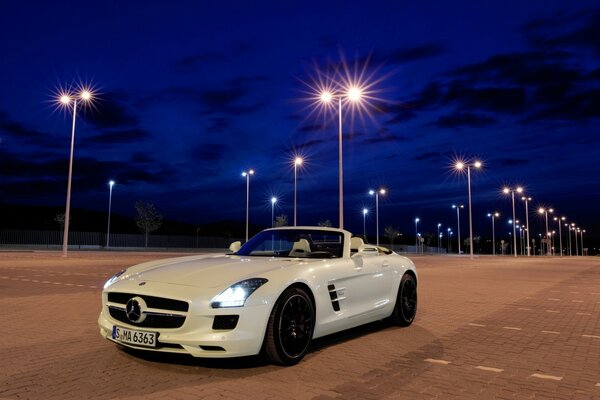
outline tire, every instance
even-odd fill
[[[392,323],[399,326],[407,327],[412,323],[416,315],[417,307],[417,288],[415,279],[411,274],[405,273],[400,282],[395,306],[391,316]]]
[[[305,355],[309,349],[313,334],[315,317],[314,307],[310,298],[305,291],[299,288],[288,288],[280,297],[274,307],[269,318],[265,339],[265,355],[271,363],[288,366],[298,363]]]

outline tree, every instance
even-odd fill
[[[384,232],[385,236],[389,239],[390,245],[393,245],[393,242],[398,235],[399,237],[400,232],[396,229],[391,226],[387,226],[386,228],[385,226]]]
[[[318,226],[321,227],[332,227],[332,222],[328,219],[323,221],[318,222]]]
[[[60,213],[56,214],[53,220],[59,224],[61,230],[64,230],[65,220],[65,213]],[[71,215],[69,218],[69,224],[71,221]]]
[[[157,230],[162,224],[162,215],[158,211],[155,206],[151,203],[142,201],[135,202],[135,207],[137,212],[136,219],[136,225],[145,236],[145,247],[148,247],[148,239],[149,233]]]
[[[279,227],[288,226],[288,217],[286,214],[282,214],[277,216],[276,217],[274,224],[275,227]]]

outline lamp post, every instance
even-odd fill
[[[303,159],[299,157],[296,157],[294,161],[294,226],[298,225],[297,224],[297,170],[299,166],[303,164]]]
[[[495,213],[488,213],[487,216],[490,217],[491,217],[492,224],[493,242],[493,255],[495,255],[495,228],[494,223],[495,218],[499,217],[500,214],[497,212],[493,212]]]
[[[579,256],[578,251],[579,246],[578,244],[577,229],[575,223],[571,223],[571,230],[573,231],[575,239],[575,247],[576,253],[575,251],[575,256]]]
[[[66,204],[65,219],[63,237],[62,256],[66,258],[68,249],[68,239],[70,215],[70,202],[71,196],[72,176],[74,149],[74,143],[77,107],[78,100],[80,100],[84,103],[92,103],[94,95],[90,89],[81,88],[77,94],[65,93],[60,93],[58,100],[64,107],[69,107],[72,103],[72,114],[73,112],[71,138],[70,153]]]
[[[469,223],[470,245],[470,258],[473,259],[473,241],[472,218],[472,212],[471,189],[471,179],[470,168],[473,167],[477,169],[482,168],[482,161],[474,161],[473,163],[457,162],[455,165],[456,170],[461,171],[466,167],[467,168],[468,186],[468,191],[469,213]],[[460,245],[460,238],[459,240],[459,247]],[[459,253],[460,255],[460,248]]]
[[[320,100],[324,103],[330,104],[336,97],[338,101],[338,126],[339,130],[338,134],[339,172],[339,228],[343,230],[343,151],[342,141],[343,135],[342,112],[342,106],[343,98],[347,98],[351,102],[356,103],[360,102],[362,95],[362,89],[356,86],[352,86],[341,90],[341,92],[337,93],[327,90],[320,93]]]
[[[276,197],[272,197],[271,200],[272,218],[271,216],[272,228],[274,227],[274,211],[275,205],[277,201],[277,199]]]
[[[108,215],[107,236],[106,241],[106,245],[107,249],[109,247],[110,229],[111,209],[112,197],[112,190],[115,183],[112,179],[110,182],[109,180],[109,200]]]
[[[246,178],[246,220],[245,235],[245,239],[246,243],[248,241],[249,221],[249,199],[250,179],[250,175],[254,175],[255,171],[251,168],[250,170],[242,172],[242,176]]]
[[[363,216],[363,235],[366,239],[366,215],[368,214],[368,210],[367,208],[363,208],[362,212]]]
[[[583,237],[583,233],[587,232],[584,230],[586,229],[581,229],[580,232],[581,238],[581,242],[582,256],[584,256],[585,255],[584,250]]]
[[[377,191],[373,190],[369,190],[369,194],[375,196],[376,204],[376,245],[379,246],[379,227],[378,206],[378,202],[379,194],[385,195],[386,194],[386,190],[382,188]]]
[[[514,195],[515,191],[518,193],[522,193],[524,188],[520,187],[515,188],[517,189],[513,189],[506,187],[502,190],[504,191],[502,192],[506,194],[511,193],[512,197],[512,207],[513,221],[517,220],[516,219],[515,210],[515,199]],[[516,235],[516,223],[513,223],[513,240],[514,256],[517,257]]]
[[[440,223],[438,223],[437,226],[438,245],[438,252],[440,252],[441,242],[440,229],[442,224]]]
[[[568,230],[567,235],[568,233],[569,249],[569,256],[572,256],[572,249],[570,229],[570,225],[567,223],[565,223],[564,226],[567,227]]]
[[[527,256],[531,256],[530,247],[530,242],[529,231],[530,231],[529,227],[528,208],[528,202],[532,200],[532,198],[530,197],[525,196],[521,198],[523,199],[521,200],[525,201],[526,221],[526,234],[527,246],[526,244],[527,251]]]
[[[565,221],[566,217],[562,216],[564,217],[554,217],[554,220],[558,222],[557,223],[559,231],[559,244],[560,254],[561,258],[563,256],[562,237],[562,227],[561,223]]]
[[[548,213],[553,213],[554,209],[547,209],[542,207],[537,211],[541,214],[544,214],[545,218],[546,236],[546,253],[549,257],[552,254],[549,250],[549,240],[549,236],[548,217]]]
[[[415,252],[418,253],[418,244],[419,240],[418,229],[418,223],[420,220],[419,218],[415,218],[415,246],[416,244]]]
[[[464,208],[464,205],[452,205],[452,208],[455,208],[457,212],[457,223],[458,229],[457,233],[458,237],[458,252],[459,256],[461,254],[460,233],[460,208]]]

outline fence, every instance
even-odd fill
[[[148,248],[161,249],[187,249],[202,248],[227,249],[232,242],[240,239],[230,239],[218,237],[165,235],[148,235]],[[7,247],[31,246],[35,247],[54,248],[62,246],[63,236],[63,231],[35,231],[13,230],[0,230],[0,246]],[[98,232],[69,232],[69,247],[97,249],[106,247],[106,234]],[[141,234],[116,234],[110,234],[110,248],[145,248],[145,236]]]

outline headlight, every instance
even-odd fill
[[[103,288],[105,289],[107,288],[117,281],[120,276],[126,272],[126,270],[124,269],[120,271],[119,271],[108,280],[105,283]]]
[[[269,280],[262,278],[254,278],[235,283],[212,299],[211,304],[212,308],[240,307],[244,306],[246,300],[254,291]]]

